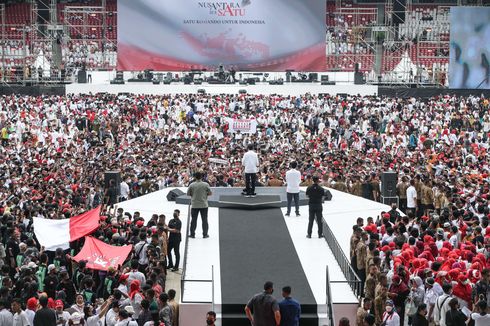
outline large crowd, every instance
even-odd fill
[[[282,186],[290,161],[297,161],[305,185],[311,184],[312,175],[320,176],[323,185],[380,202],[380,172],[391,170],[399,173],[400,209],[409,215],[388,212],[378,221],[369,220],[355,228],[352,250],[353,264],[365,285],[365,297],[371,299],[377,324],[382,325],[385,299],[391,298],[402,319],[411,322],[419,303],[426,301],[430,317],[434,317],[434,296],[443,297],[445,283],[453,283],[453,293],[471,310],[485,302],[490,292],[489,280],[490,232],[488,228],[489,160],[487,155],[490,128],[489,99],[477,96],[463,97],[441,96],[428,99],[319,95],[288,96],[183,94],[165,96],[93,94],[89,95],[37,96],[12,95],[0,97],[0,212],[1,216],[0,273],[0,322],[17,320],[17,325],[36,325],[36,315],[45,316],[52,310],[56,311],[57,324],[71,325],[83,320],[86,325],[96,325],[102,320],[107,325],[128,325],[130,318],[140,325],[176,325],[178,312],[174,290],[166,290],[168,220],[156,211],[148,224],[136,213],[108,210],[113,201],[130,199],[170,186],[188,186],[195,171],[203,171],[210,186],[244,186],[241,158],[249,143],[256,147],[262,161],[257,184],[265,186]],[[83,245],[83,240],[72,242],[69,250],[45,251],[36,240],[32,226],[33,217],[60,219],[76,215],[103,204],[100,226],[92,235],[112,245],[135,244],[135,251],[121,269],[103,272],[88,269],[83,262],[77,264],[72,259]],[[104,187],[104,171],[120,170],[122,177],[119,199]],[[251,119],[257,122],[257,133],[230,132],[228,119]],[[410,182],[414,182],[419,202],[416,210],[407,211],[406,193]],[[18,323],[21,318],[30,318],[28,323]]]

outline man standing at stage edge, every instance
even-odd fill
[[[301,307],[298,301],[291,297],[291,286],[286,286],[282,288],[282,295],[284,299],[281,301],[279,303],[281,317],[281,321],[280,326],[299,326],[299,322],[301,313]]]
[[[244,155],[242,159],[242,165],[244,168],[246,188],[245,193],[246,197],[252,197],[256,195],[255,190],[255,186],[259,164],[258,155],[253,150],[254,147],[253,144],[248,144],[248,151]]]
[[[203,238],[208,238],[208,196],[212,195],[210,187],[208,183],[202,181],[203,176],[201,172],[196,172],[194,176],[195,176],[195,181],[191,183],[187,191],[187,195],[191,197],[191,216],[190,237],[195,239],[195,232],[197,225],[197,219],[199,214],[201,215],[202,223]]]
[[[318,176],[313,176],[313,184],[306,189],[306,195],[309,199],[309,221],[307,233],[307,238],[311,238],[312,231],[313,225],[314,220],[316,219],[318,228],[318,234],[319,238],[323,237],[322,226],[322,213],[323,209],[322,204],[325,191],[319,184],[319,180],[320,180]]]
[[[245,310],[247,317],[254,326],[279,326],[281,321],[280,309],[277,300],[272,296],[273,290],[273,283],[269,281],[264,284],[264,292],[254,295],[247,304]]]
[[[290,216],[291,210],[291,205],[294,198],[296,216],[300,216],[299,211],[299,198],[301,178],[301,173],[296,169],[297,165],[297,162],[292,162],[290,165],[291,169],[286,172],[286,181],[287,189],[286,187],[287,197],[287,211],[286,216]]]

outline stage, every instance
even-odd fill
[[[240,325],[244,320],[243,308],[250,297],[261,290],[264,282],[271,279],[275,284],[275,296],[280,300],[280,288],[286,284],[293,287],[293,297],[299,299],[304,309],[305,325],[328,325],[326,289],[326,265],[329,269],[334,316],[337,324],[339,318],[343,316],[355,317],[358,302],[325,240],[317,237],[316,224],[314,226],[312,239],[306,238],[308,219],[308,206],[303,204],[300,208],[300,216],[296,218],[293,207],[291,216],[285,216],[286,207],[274,207],[253,210],[236,208],[210,207],[208,212],[209,228],[209,238],[203,239],[201,232],[201,224],[199,220],[195,239],[183,240],[181,244],[181,261],[186,263],[182,282],[181,325],[195,325],[199,320],[194,316],[201,316],[213,308],[218,314],[218,325]],[[374,216],[387,206],[330,189],[333,199],[324,203],[324,218],[336,235],[343,249],[348,253],[349,247],[345,240],[350,237],[352,226],[358,217]],[[118,206],[131,213],[139,211],[147,222],[154,213],[167,215],[167,223],[174,209],[181,209],[182,230],[187,230],[188,218],[188,205],[167,201],[166,196],[172,187],[118,204]],[[284,188],[261,188],[268,189],[264,195],[281,197]],[[241,188],[212,188],[213,193],[217,194],[228,191],[231,196]],[[185,193],[186,188],[178,188]],[[240,196],[236,199],[247,199]]]
[[[130,83],[126,82],[126,84],[120,85],[105,83],[82,84],[74,83],[66,85],[66,94],[87,94],[104,93],[117,94],[121,93],[159,95],[170,94],[196,93],[200,90],[204,90],[206,93],[214,95],[219,94],[238,94],[241,90],[245,90],[248,94],[258,94],[265,95],[278,94],[286,96],[294,96],[303,95],[307,93],[314,94],[321,94],[326,93],[334,95],[338,94],[367,95],[365,96],[377,94],[378,87],[370,85],[351,85],[347,84],[337,85],[321,85],[321,83],[285,83],[282,85],[270,85],[267,83],[257,83],[256,85],[222,84],[210,84],[204,83],[200,85],[186,85],[183,83],[173,83],[169,85],[155,85],[149,82],[138,82]]]

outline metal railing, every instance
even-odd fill
[[[350,263],[343,250],[339,244],[335,236],[324,218],[323,220],[323,231],[324,237],[345,277],[347,281],[330,281],[330,283],[348,283],[352,290],[355,296],[359,299],[362,294],[362,287],[361,280],[353,269]]]
[[[214,305],[215,301],[214,280],[214,265],[211,266],[211,280],[207,279],[208,280],[196,279],[186,279],[186,273],[188,250],[189,236],[191,220],[191,204],[188,205],[187,224],[185,238],[185,248],[184,252],[182,272],[181,285],[181,303],[208,303],[212,305],[213,312],[215,308]],[[184,298],[185,286],[188,283],[211,283],[211,301],[200,301],[190,300],[186,301]]]
[[[327,265],[326,268],[326,301],[328,317],[330,326],[335,326],[335,322],[333,304],[331,292],[330,282],[329,269]]]

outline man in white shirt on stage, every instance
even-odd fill
[[[299,209],[299,198],[301,178],[301,173],[296,169],[297,165],[297,162],[292,162],[290,165],[291,169],[286,172],[286,181],[287,189],[286,187],[287,197],[287,211],[286,216],[290,216],[291,210],[291,205],[294,198],[296,216],[300,216]]]
[[[246,197],[251,197],[256,196],[255,189],[255,185],[257,176],[256,173],[258,172],[259,164],[258,155],[253,150],[254,147],[253,144],[248,144],[248,151],[244,155],[242,159],[242,165],[244,168],[246,188],[245,193]]]

